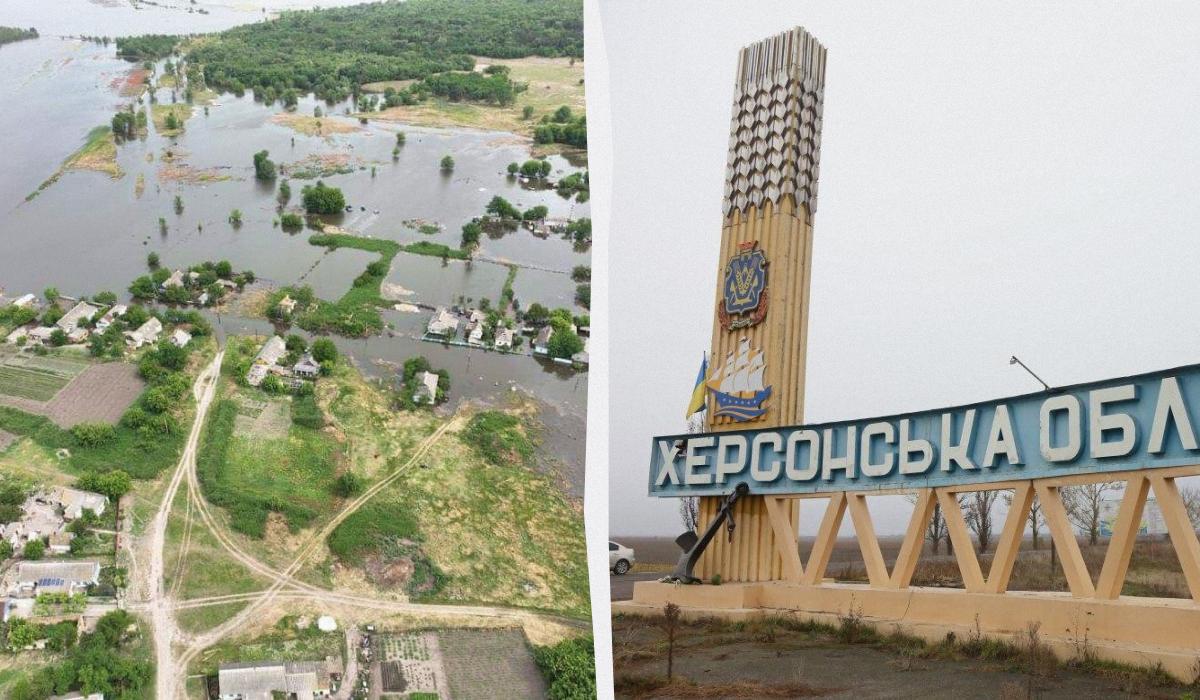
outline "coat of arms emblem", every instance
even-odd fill
[[[764,252],[757,247],[757,241],[739,244],[739,250],[726,264],[723,281],[723,301],[719,304],[718,315],[722,328],[731,331],[754,326],[765,318],[767,307],[767,260]]]

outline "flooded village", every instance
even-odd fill
[[[37,28],[3,34],[0,130],[6,156],[0,180],[0,697],[41,698],[39,683],[71,655],[101,652],[125,665],[105,686],[114,697],[127,688],[158,697],[227,697],[300,690],[300,696],[375,698],[386,692],[419,697],[540,696],[550,681],[531,653],[586,633],[589,608],[581,513],[590,335],[590,216],[586,149],[546,135],[583,127],[582,10],[560,0],[507,4],[510,20],[545,12],[569,18],[535,24],[577,28],[577,50],[465,56],[468,67],[439,75],[472,75],[518,90],[501,105],[438,97],[410,98],[414,80],[356,82],[346,95],[318,83],[301,90],[234,89],[188,57],[215,32],[263,23],[318,2],[267,0],[252,7],[194,0],[71,0],[50,4],[0,0],[0,26]],[[465,0],[420,0],[438,19],[484,8]],[[161,37],[167,48],[139,54],[123,37]],[[506,670],[487,679],[477,672],[481,654]],[[79,677],[61,687],[88,696],[89,684]],[[521,546],[496,548],[496,536]]]

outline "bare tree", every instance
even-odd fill
[[[1178,490],[1181,496],[1189,519],[1194,529],[1200,528],[1200,488],[1194,487],[1185,487]]]
[[[1061,492],[1068,517],[1079,531],[1086,534],[1091,545],[1096,545],[1099,541],[1101,525],[1101,515],[1106,494],[1118,491],[1122,488],[1122,482],[1097,482],[1080,486],[1063,488]]]
[[[679,504],[679,513],[685,530],[690,531],[696,531],[698,527],[698,520],[699,516],[698,507],[698,498],[694,497],[688,497],[686,498],[681,498]]]
[[[974,534],[979,544],[980,553],[986,552],[990,544],[993,529],[992,508],[1000,494],[1000,490],[985,490],[973,492],[965,497],[965,517],[968,527]]]
[[[1045,521],[1041,509],[1040,501],[1033,497],[1027,519],[1029,528],[1032,534],[1033,549],[1037,551],[1040,547],[1040,531],[1045,525]],[[1007,506],[1011,509],[1014,497],[1013,494],[1006,491],[1004,494],[1004,499]]]
[[[942,540],[947,538],[946,522],[941,510],[940,504],[935,501],[932,515],[926,529],[926,539],[932,543],[932,553],[936,556],[939,552],[939,546]]]

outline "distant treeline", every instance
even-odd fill
[[[191,49],[186,56],[192,63],[203,65],[208,86],[225,91],[284,94],[289,89],[314,92],[319,98],[334,101],[345,99],[364,83],[389,80],[422,79],[451,71],[470,71],[474,65],[473,55],[501,58],[583,56],[583,4],[578,0],[409,0],[401,3],[380,3],[320,10],[284,12],[278,20],[245,25],[215,35]],[[466,99],[500,102],[511,99],[512,84],[502,75],[456,78],[452,75],[436,77],[428,89],[435,94],[458,92]],[[174,44],[174,37],[139,37],[119,42],[120,55],[138,60],[165,55]]]
[[[4,26],[0,26],[0,45],[28,39],[38,38],[39,34],[35,28],[24,29]]]
[[[171,55],[179,41],[181,37],[173,35],[144,35],[131,37],[121,37],[116,39],[117,55],[127,60],[140,61],[161,59]]]

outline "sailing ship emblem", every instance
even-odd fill
[[[730,259],[725,268],[723,286],[723,302],[718,305],[718,314],[721,325],[727,332],[756,325],[765,318],[767,306],[766,294],[768,261],[763,251],[757,248],[757,241],[739,244],[739,251]]]
[[[765,368],[762,351],[753,351],[748,338],[742,338],[737,351],[728,353],[723,364],[715,370],[706,383],[714,401],[712,412],[713,417],[725,417],[739,422],[759,419],[767,410],[761,406],[771,394],[772,388],[763,386],[763,375]]]

